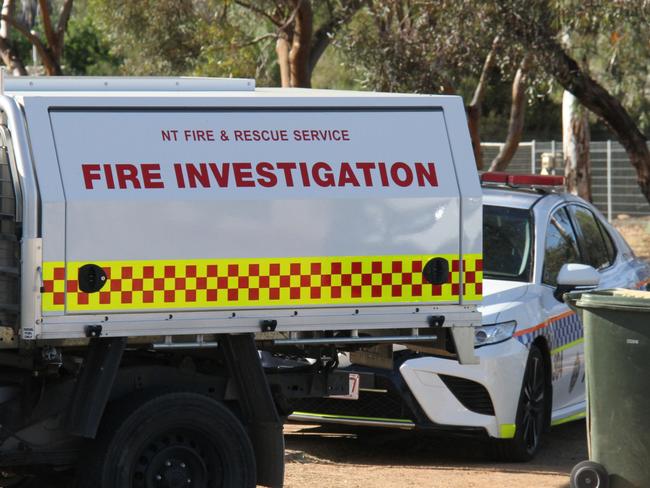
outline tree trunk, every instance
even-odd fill
[[[281,81],[281,87],[286,88],[291,86],[291,79],[289,61],[290,44],[288,39],[288,35],[284,32],[281,32],[276,41],[276,52],[280,71]]]
[[[512,87],[512,98],[509,125],[506,140],[499,153],[492,162],[488,171],[505,171],[510,162],[515,154],[522,136],[524,125],[525,104],[526,100],[525,94],[526,74],[530,64],[530,56],[526,55],[522,61],[516,73]]]
[[[483,160],[480,139],[480,120],[482,112],[482,106],[488,81],[488,76],[490,71],[494,65],[496,60],[496,50],[498,45],[499,37],[497,36],[493,41],[491,49],[486,57],[479,80],[475,89],[473,97],[467,109],[468,123],[469,130],[477,168],[479,170],[483,170]]]
[[[565,183],[568,192],[579,196],[587,201],[591,201],[591,166],[589,150],[590,138],[589,124],[587,111],[580,104],[577,98],[568,91],[564,91],[562,107],[563,141],[563,148],[565,168]]]
[[[14,9],[14,0],[3,0],[0,14],[1,14],[3,18],[0,22],[0,57],[5,65],[12,74],[18,76],[22,76],[27,75],[27,71],[25,65],[19,58],[15,50],[9,41],[10,25],[4,18],[12,16]]]
[[[298,11],[295,20],[293,36],[291,47],[289,54],[289,61],[291,81],[291,87],[311,88],[310,69],[310,48],[312,40],[313,28],[313,14],[310,0],[295,0],[297,4]]]

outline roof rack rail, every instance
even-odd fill
[[[504,186],[510,188],[521,188],[536,189],[546,191],[564,187],[565,178],[563,176],[555,175],[514,174],[502,172],[485,172],[480,174],[480,180],[482,185],[487,186]]]

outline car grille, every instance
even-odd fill
[[[439,374],[440,378],[449,389],[464,407],[471,411],[481,414],[488,415],[495,415],[494,407],[487,389],[482,385],[476,382],[463,378]]]

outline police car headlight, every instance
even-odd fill
[[[516,321],[509,321],[501,323],[485,325],[475,328],[475,347],[479,347],[485,345],[492,344],[504,341],[512,337],[516,328]]]

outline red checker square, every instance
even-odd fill
[[[296,300],[300,299],[301,295],[301,289],[298,287],[291,287],[290,290],[290,299],[295,300]]]
[[[227,289],[228,287],[228,278],[226,277],[221,277],[217,278],[217,288],[220,289]]]
[[[351,286],[351,280],[352,282],[351,275],[349,274],[343,274],[341,277],[341,282],[343,286]]]
[[[460,261],[456,259],[454,259],[453,261],[452,259],[451,271],[454,272],[458,272],[460,269]]]
[[[112,274],[111,269],[110,267],[103,267],[103,271],[105,272],[107,279],[110,279]]]
[[[382,296],[382,286],[380,285],[373,285],[371,289],[371,296],[374,298],[381,298]]]
[[[331,273],[334,274],[341,274],[342,270],[342,263],[340,262],[333,262],[331,265]]]
[[[67,292],[72,293],[77,292],[78,290],[78,284],[76,280],[69,280],[71,281],[67,281],[66,286]]]
[[[482,295],[482,283],[476,283],[475,286],[475,294],[478,295]]]
[[[423,296],[422,295],[422,285],[418,285],[420,284],[416,285],[412,285],[411,290],[412,296],[417,297]]]
[[[364,286],[368,286],[372,285],[372,274],[369,274],[366,273],[362,274],[362,285]]]
[[[133,279],[132,283],[132,287],[133,291],[142,291],[143,289],[143,279]]]
[[[476,275],[475,277],[475,272],[469,272],[469,271],[465,273],[465,281],[468,283],[475,283]]]
[[[129,279],[132,278],[133,274],[133,268],[130,266],[126,266],[121,269],[121,277],[125,279]]]
[[[248,271],[248,275],[251,276],[259,276],[260,273],[259,268],[259,264],[249,264]]]
[[[185,278],[176,278],[175,281],[175,290],[184,290],[186,286],[186,282]]]
[[[185,301],[188,302],[196,302],[196,291],[194,290],[186,290],[185,293]]]
[[[144,266],[143,269],[143,277],[146,278],[153,278],[154,276],[154,267],[152,266]]]
[[[228,301],[237,301],[238,299],[238,290],[236,289],[229,289],[228,292]]]
[[[54,288],[54,281],[52,280],[44,280],[43,285],[43,292],[45,293],[49,293],[53,292]]]
[[[202,290],[207,288],[207,278],[203,277],[200,277],[196,279],[196,288]]]
[[[196,277],[197,272],[197,268],[196,265],[186,265],[185,271],[186,277]]]
[[[393,285],[391,288],[391,293],[393,297],[401,297],[402,295],[402,286],[400,285]]]
[[[228,277],[234,277],[238,276],[239,272],[239,265],[235,264],[229,264],[227,268],[227,273]]]
[[[411,264],[411,269],[413,273],[418,273],[422,272],[423,267],[422,265],[422,261],[416,260],[418,261],[413,261]]]
[[[269,289],[269,298],[272,300],[279,300],[280,296],[280,289],[278,288],[273,288]]]
[[[121,303],[129,304],[132,303],[132,293],[129,291],[123,291],[121,294]]]
[[[321,289],[318,287],[311,287],[310,290],[310,297],[313,299],[320,299],[321,297]]]
[[[207,301],[212,302],[217,302],[218,296],[217,290],[207,290],[206,293],[206,297]]]
[[[218,276],[218,266],[216,265],[208,265],[206,268],[207,277],[214,277]]]
[[[400,273],[402,272],[403,264],[401,261],[392,261],[391,268],[393,273]]]
[[[331,289],[331,297],[334,298],[341,298],[341,287],[337,286],[333,286]]]
[[[480,259],[475,262],[475,270],[478,271],[482,271],[483,269],[483,261],[484,260]]]
[[[122,287],[121,286],[121,280],[117,279],[113,279],[115,280],[110,280],[110,291],[121,291]]]
[[[153,303],[154,299],[154,292],[152,291],[144,291],[143,294],[143,302],[146,303]]]
[[[259,281],[259,287],[262,288],[269,288],[270,282],[270,278],[267,276],[260,276]]]
[[[322,271],[322,268],[321,263],[311,263],[310,268],[311,274],[314,275],[320,275]]]
[[[287,288],[291,286],[291,276],[287,275],[281,275],[279,280],[281,289],[282,288]]]
[[[360,286],[352,286],[351,292],[351,296],[354,298],[360,298],[362,295],[362,287]]]
[[[65,278],[65,268],[59,267],[53,269],[53,276],[54,280],[64,280]]]
[[[374,261],[373,263],[372,261],[372,266],[371,268],[373,273],[379,274],[382,273],[382,263],[378,261]]]
[[[311,284],[311,276],[307,275],[302,275],[300,278],[300,282],[301,286],[305,287],[309,287]]]
[[[459,296],[460,294],[460,288],[459,284],[455,283],[453,284],[452,285],[452,295],[455,296]]]
[[[331,284],[331,275],[321,275],[321,286],[326,287],[330,286]]]
[[[280,274],[280,265],[277,263],[273,263],[275,264],[270,264],[269,269],[270,275],[273,276],[279,276]]]
[[[433,296],[441,296],[442,294],[442,286],[440,285],[432,285],[431,288],[431,292]]]
[[[401,279],[402,284],[411,284],[413,280],[413,278],[412,274],[408,273],[402,273],[401,278]]]
[[[166,290],[164,293],[164,300],[166,303],[175,302],[175,291],[171,290]]]
[[[89,302],[89,296],[87,293],[79,292],[77,296],[77,303],[80,305],[87,305]]]
[[[391,285],[392,283],[392,274],[388,273],[383,273],[382,276],[382,285]]]
[[[301,267],[299,263],[291,263],[290,266],[290,274],[293,275],[300,275],[301,273]]]
[[[165,266],[164,269],[164,274],[165,278],[174,278],[175,276],[175,267],[173,266]]]
[[[248,290],[248,294],[249,300],[259,300],[259,289],[254,288]]]
[[[165,288],[165,282],[164,278],[155,278],[154,281],[154,290],[164,290]]]
[[[245,289],[249,287],[249,278],[245,276],[243,276],[238,278],[238,288],[241,289]]]
[[[53,303],[56,305],[64,305],[65,301],[65,294],[63,293],[54,293],[53,296]]]
[[[111,296],[110,292],[100,292],[99,294],[99,298],[100,304],[110,304],[111,300]]]
[[[351,272],[354,274],[360,274],[362,271],[362,263],[360,262],[352,262],[351,267]]]

